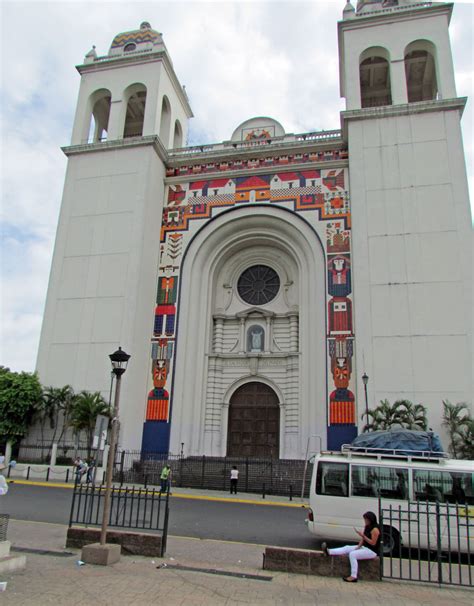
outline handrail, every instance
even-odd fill
[[[225,141],[218,143],[204,144],[178,148],[169,149],[168,152],[171,158],[198,154],[215,151],[230,150],[245,150],[266,147],[270,145],[274,147],[278,145],[305,142],[310,143],[318,141],[326,142],[342,138],[342,132],[338,128],[333,130],[319,131],[297,134],[287,134],[280,136],[276,136],[269,139],[242,141]]]
[[[376,448],[357,446],[353,446],[349,444],[343,444],[340,452],[328,452],[323,454],[345,455],[349,456],[353,455],[369,457],[376,457],[377,459],[386,458],[402,458],[408,460],[416,459],[429,460],[438,462],[449,458],[448,454],[444,452],[440,452],[419,450],[408,451],[407,449],[398,449]]]

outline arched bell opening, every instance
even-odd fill
[[[360,56],[359,65],[361,104],[361,108],[383,106],[392,104],[390,69],[390,58],[387,50],[380,47],[372,47],[364,51]]]

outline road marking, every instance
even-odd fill
[[[169,497],[174,498],[220,502],[231,503],[248,504],[260,506],[271,506],[297,508],[305,508],[308,506],[303,503],[299,503],[267,501],[259,501],[248,499],[232,499],[224,497],[215,497],[204,495],[197,495],[178,493],[174,493]],[[12,479],[10,483],[51,488],[66,488],[73,489],[75,484],[57,483],[51,484],[53,483],[38,481]],[[146,489],[141,489],[140,493],[146,493]],[[127,489],[122,487],[121,491],[125,491]]]

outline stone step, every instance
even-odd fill
[[[268,570],[333,577],[345,577],[350,575],[350,566],[348,556],[326,556],[323,552],[319,551],[299,549],[292,549],[270,546],[265,548],[263,556],[263,569]],[[380,581],[380,561],[378,557],[371,560],[365,560],[359,561],[359,573],[358,578],[367,581]]]

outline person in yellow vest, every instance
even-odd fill
[[[171,469],[169,465],[167,464],[166,463],[162,470],[160,478],[161,482],[160,494],[164,492],[168,492],[170,487],[171,479]]]

